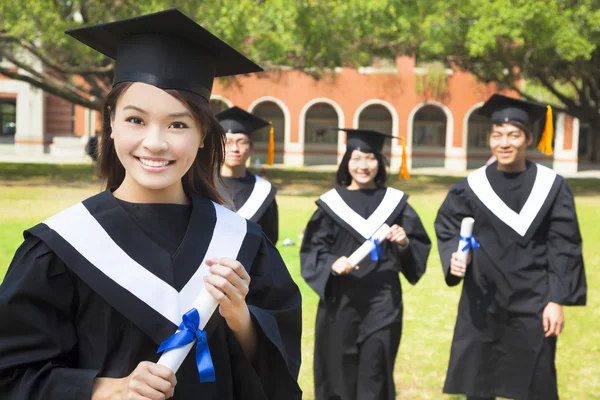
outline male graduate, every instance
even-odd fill
[[[527,148],[533,141],[531,125],[546,114],[546,124],[539,149],[551,153],[552,133],[551,108],[538,104],[494,94],[479,112],[491,119],[490,148],[497,160],[477,170],[451,189],[439,211],[435,223],[438,245],[446,282],[451,287],[464,280],[444,390],[451,394],[466,394],[469,400],[503,397],[518,400],[558,400],[555,356],[557,339],[564,327],[563,305],[586,305],[586,282],[582,252],[582,243],[572,193],[563,178],[550,169],[527,160]],[[461,221],[465,217],[474,217],[473,238],[464,238],[473,245],[466,266],[461,263],[457,252]]]
[[[234,106],[215,115],[226,132],[226,157],[221,172],[226,187],[222,188],[233,200],[237,213],[245,218],[257,223],[262,227],[263,231],[274,245],[278,239],[278,210],[275,197],[276,189],[271,183],[246,169],[246,162],[252,154],[253,147],[252,136],[256,130],[270,125],[270,123],[238,107]]]

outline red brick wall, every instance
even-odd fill
[[[396,61],[397,74],[360,74],[357,70],[345,68],[334,76],[325,74],[322,79],[316,80],[306,74],[295,71],[274,71],[241,77],[236,84],[226,87],[220,81],[216,80],[212,93],[224,96],[236,105],[246,109],[255,100],[263,96],[272,96],[281,100],[288,106],[291,116],[291,142],[298,142],[299,138],[298,127],[301,110],[305,104],[317,97],[325,97],[338,103],[344,111],[346,127],[352,127],[355,110],[365,101],[376,99],[387,101],[396,109],[399,119],[399,137],[406,137],[409,114],[415,106],[425,101],[437,101],[447,106],[452,113],[454,130],[453,145],[459,148],[462,144],[463,120],[466,113],[473,105],[488,98],[495,90],[495,86],[478,83],[472,75],[455,70],[449,77],[447,93],[441,98],[432,98],[418,94],[416,88],[416,80],[414,72],[414,59],[407,57],[399,57]]]

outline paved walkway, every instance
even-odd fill
[[[59,156],[47,154],[35,156],[25,156],[0,152],[0,163],[39,163],[62,164],[91,164],[92,162],[90,158],[86,156]],[[466,176],[469,171],[458,171],[448,170],[444,168],[415,168],[411,170],[411,174],[416,175],[454,176]],[[281,164],[275,164],[273,167],[285,169],[289,168],[306,170],[321,171],[336,171],[337,166],[333,165],[323,165],[299,167],[287,167]],[[570,178],[595,178],[600,179],[600,164],[597,170],[593,170],[579,171],[575,174],[567,175],[563,175]]]

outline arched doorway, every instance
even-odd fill
[[[478,114],[480,108],[476,108],[469,115],[467,123],[467,169],[476,169],[486,164],[492,155],[489,146],[489,136],[491,128],[491,122],[489,118]]]
[[[427,104],[418,109],[413,118],[412,141],[412,168],[433,167],[444,167],[445,162],[446,134],[448,121],[444,110],[439,106],[431,104]]]
[[[362,110],[359,115],[358,124],[358,128],[363,129],[370,129],[392,135],[393,133],[393,118],[389,110],[385,106],[378,104],[372,104]],[[391,159],[391,146],[392,138],[384,142],[383,154],[385,155],[389,162]]]
[[[337,153],[339,132],[334,130],[325,130],[325,128],[339,126],[339,119],[338,114],[333,106],[327,103],[320,102],[312,105],[305,113],[304,138],[304,165],[337,165]]]
[[[253,114],[265,120],[272,122],[274,127],[275,149],[274,163],[278,164],[283,164],[284,160],[285,128],[285,116],[282,109],[275,103],[271,101],[264,101],[255,106],[252,110]],[[270,126],[257,130],[253,136],[254,147],[252,159],[253,164],[257,159],[262,163],[266,163],[269,139]]]

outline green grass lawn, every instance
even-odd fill
[[[400,399],[452,399],[441,394],[460,289],[446,287],[443,281],[438,254],[434,249],[429,260],[428,271],[419,283],[413,287],[403,280],[405,308],[403,337],[396,365],[395,377]],[[588,307],[566,309],[566,329],[558,343],[557,362],[561,399],[600,399],[600,298],[597,291],[600,281],[600,249],[593,240],[600,238],[600,181],[579,180],[569,182],[577,195],[576,200],[585,245],[584,250],[589,288]],[[90,167],[25,167],[20,169],[11,164],[0,165],[0,280],[3,277],[14,252],[20,243],[22,231],[58,211],[95,193],[100,189],[97,181],[82,184],[91,177]],[[319,173],[269,171],[274,181],[281,183],[286,194],[278,196],[280,212],[280,238],[290,238],[298,244],[292,247],[279,247],[291,273],[303,293],[303,361],[300,380],[306,399],[313,399],[312,376],[312,361],[315,312],[318,298],[301,278],[298,252],[301,232],[315,208],[315,194],[326,190],[333,174]],[[394,186],[404,189],[411,195],[410,202],[418,212],[433,240],[433,220],[447,189],[457,178],[418,177],[407,182],[392,181]]]

